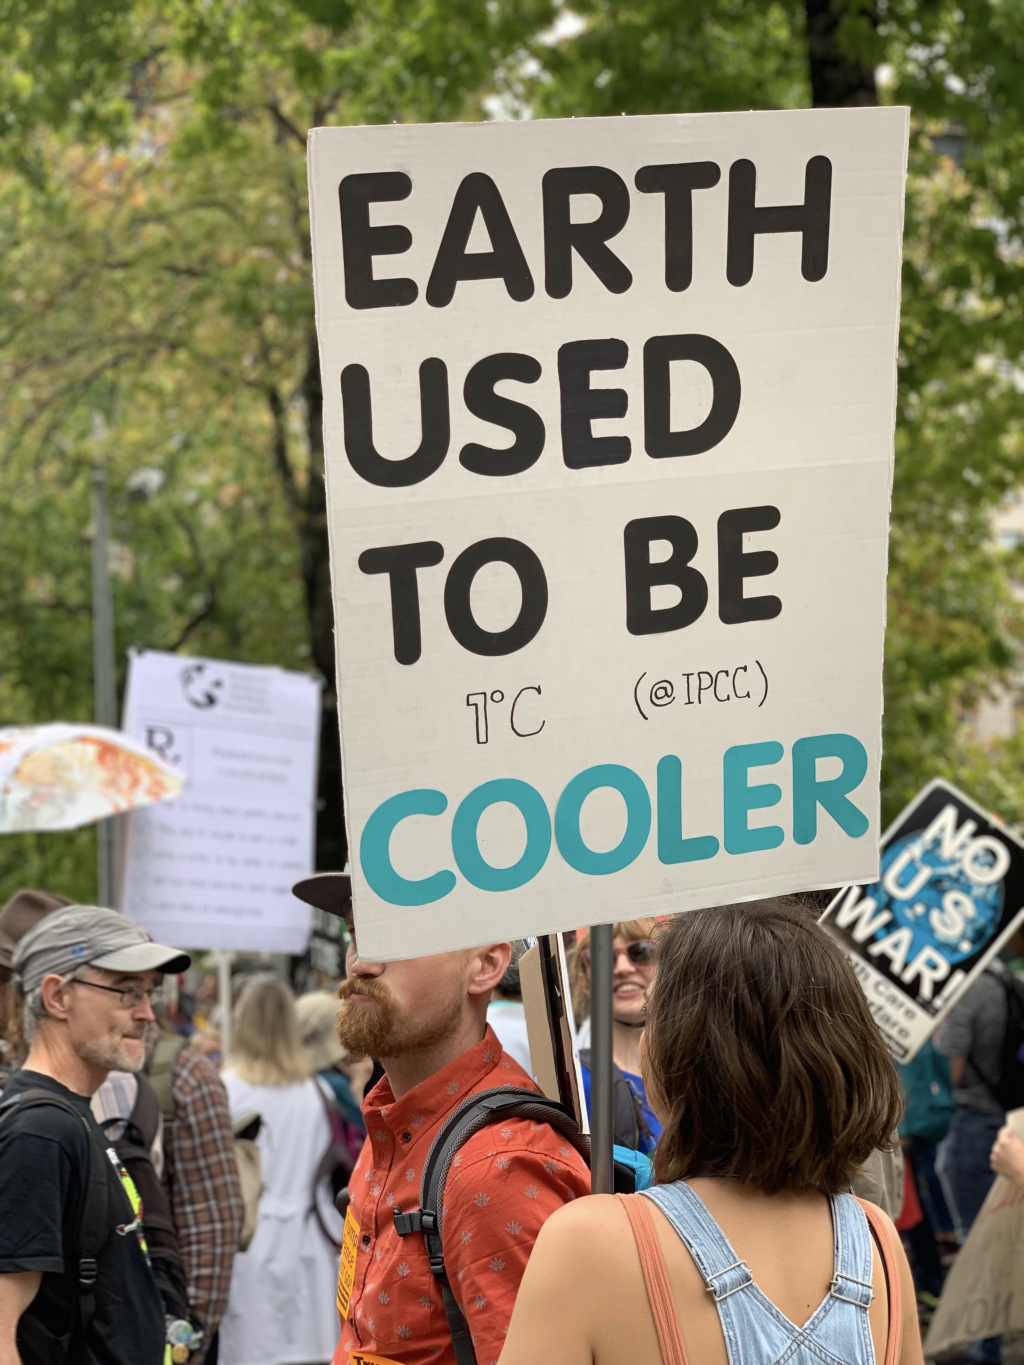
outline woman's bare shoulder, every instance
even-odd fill
[[[547,1219],[538,1237],[537,1250],[556,1260],[563,1250],[571,1246],[575,1264],[579,1266],[581,1256],[603,1263],[607,1262],[609,1248],[622,1244],[623,1234],[632,1243],[627,1215],[617,1197],[608,1195],[592,1195],[566,1203]]]

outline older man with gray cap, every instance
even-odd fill
[[[186,970],[189,956],[154,942],[117,911],[72,905],[47,915],[17,943],[12,962],[22,1000],[24,1032],[29,1049],[24,1067],[6,1086],[0,1106],[0,1365],[48,1365],[59,1360],[80,1365],[162,1365],[166,1356],[166,1333],[161,1299],[149,1267],[137,1195],[92,1118],[88,1100],[111,1070],[138,1071],[144,1063],[146,1026],[154,1019],[149,1003],[164,974]]]

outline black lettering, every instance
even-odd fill
[[[533,279],[507,210],[496,185],[489,175],[478,172],[465,177],[458,188],[426,289],[426,301],[430,306],[440,308],[451,303],[458,281],[503,278],[509,296],[518,303],[531,298],[534,292]],[[481,215],[492,245],[492,251],[468,253],[466,249],[478,211]]]
[[[542,179],[546,293],[553,298],[565,298],[572,290],[572,253],[574,249],[611,293],[619,294],[629,289],[633,279],[630,270],[605,244],[623,229],[630,212],[629,190],[622,179],[612,170],[599,166],[551,169]],[[599,216],[591,221],[574,223],[571,219],[572,196],[591,193],[600,199],[602,207]]]
[[[772,619],[780,614],[783,605],[778,597],[770,595],[748,598],[743,595],[744,578],[770,575],[778,566],[778,556],[772,551],[743,552],[743,534],[774,529],[780,523],[780,512],[775,506],[761,506],[724,511],[718,521],[719,601],[719,617],[724,624],[736,624],[748,621]]]
[[[665,284],[671,292],[683,292],[692,282],[693,229],[692,196],[693,190],[713,187],[719,183],[721,173],[718,164],[708,161],[644,166],[635,175],[635,187],[643,193],[662,193],[664,197],[665,219]]]
[[[627,630],[634,635],[661,633],[684,628],[698,619],[706,607],[708,596],[707,581],[690,563],[699,545],[696,530],[690,522],[673,514],[630,521],[624,528],[626,611]],[[673,584],[680,589],[681,600],[673,606],[656,609],[651,606],[651,587],[662,584]],[[650,543],[656,540],[667,540],[673,548],[668,560],[650,563]],[[683,674],[687,679],[687,695],[690,696],[689,674]]]
[[[548,589],[543,567],[535,552],[520,541],[503,537],[484,539],[468,547],[455,560],[447,577],[444,594],[444,609],[449,628],[456,641],[469,651],[482,656],[500,656],[510,654],[522,648],[536,636],[545,618],[548,604]],[[520,612],[515,622],[504,631],[492,632],[481,629],[472,614],[470,597],[473,580],[481,568],[492,562],[508,563],[519,577],[522,597]]]
[[[540,363],[529,355],[514,353],[498,353],[478,362],[469,370],[464,387],[464,397],[467,408],[474,416],[510,430],[516,438],[512,445],[501,450],[470,442],[463,447],[459,456],[460,463],[472,472],[486,476],[501,477],[521,473],[533,465],[543,451],[546,433],[542,418],[532,408],[495,393],[495,386],[501,379],[530,384],[537,382],[542,372]]]
[[[372,548],[359,555],[358,567],[366,575],[388,574],[390,579],[394,648],[395,659],[401,664],[410,666],[419,659],[421,652],[421,634],[417,569],[437,565],[443,558],[443,548],[438,542],[421,542],[406,545]]]
[[[645,449],[652,458],[664,458],[704,453],[720,443],[732,428],[740,406],[741,386],[739,371],[729,351],[715,339],[698,334],[651,337],[644,348]],[[711,377],[713,388],[713,406],[704,421],[691,430],[673,431],[670,425],[671,383],[670,363],[675,360],[693,360],[705,367]]]
[[[815,156],[808,161],[805,172],[805,200],[799,205],[757,207],[755,203],[756,191],[756,169],[753,162],[742,158],[730,168],[727,261],[727,280],[734,286],[744,286],[752,279],[754,259],[754,238],[757,233],[802,233],[802,276],[809,282],[820,281],[826,275],[828,260],[832,163],[826,156]]]
[[[713,693],[717,702],[726,702],[732,699],[729,696],[721,697],[718,692],[718,678],[724,676],[728,678],[729,674],[728,669],[723,669],[715,672],[713,687]]]
[[[351,364],[345,367],[341,376],[346,454],[354,470],[369,483],[382,487],[407,487],[423,481],[438,469],[446,456],[450,439],[450,422],[447,369],[441,359],[429,358],[422,362],[419,372],[422,441],[414,454],[402,459],[389,459],[380,455],[374,446],[369,374],[363,365]]]
[[[744,693],[738,693],[736,680],[739,672],[748,673],[748,666],[742,665],[733,670],[732,679],[732,690],[737,699],[749,699],[751,695],[749,689]]]
[[[541,732],[546,724],[546,720],[542,720],[539,726],[533,730],[520,730],[516,724],[516,707],[524,692],[535,692],[538,696],[542,696],[540,684],[521,687],[513,701],[510,713],[510,726],[514,734],[520,737],[531,737]]]
[[[591,428],[592,420],[624,417],[627,411],[628,395],[625,389],[591,389],[589,382],[591,371],[623,369],[628,359],[628,346],[623,340],[607,339],[566,343],[558,350],[558,368],[561,403],[561,431],[563,460],[567,467],[578,469],[626,462],[630,458],[631,444],[629,437],[623,435],[594,437]]]
[[[174,762],[172,751],[175,745],[175,736],[173,731],[167,727],[159,724],[146,725],[145,736],[146,746],[151,749],[167,762]]]
[[[713,683],[713,676],[710,671],[701,670],[697,672],[698,688],[698,705],[702,705],[703,691],[712,689]],[[708,679],[706,683],[702,681],[704,678]]]
[[[403,172],[356,173],[345,177],[339,187],[346,300],[351,307],[359,309],[405,306],[414,302],[419,291],[413,279],[403,278],[377,280],[373,279],[373,257],[377,255],[402,254],[412,245],[412,234],[406,226],[396,224],[373,227],[370,223],[369,207],[371,203],[403,200],[411,194],[412,184],[410,177]]]

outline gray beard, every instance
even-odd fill
[[[105,1038],[82,1046],[79,1051],[80,1058],[106,1071],[118,1071],[137,1073],[142,1070],[145,1062],[145,1049],[141,1040],[121,1040],[117,1042]],[[128,1044],[137,1041],[140,1045],[138,1051],[130,1050]]]

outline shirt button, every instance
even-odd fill
[[[371,1239],[369,1233],[364,1233],[362,1236],[362,1244],[364,1247],[369,1247]]]
[[[411,1132],[406,1131],[402,1135],[402,1141],[407,1142],[411,1141]]]

